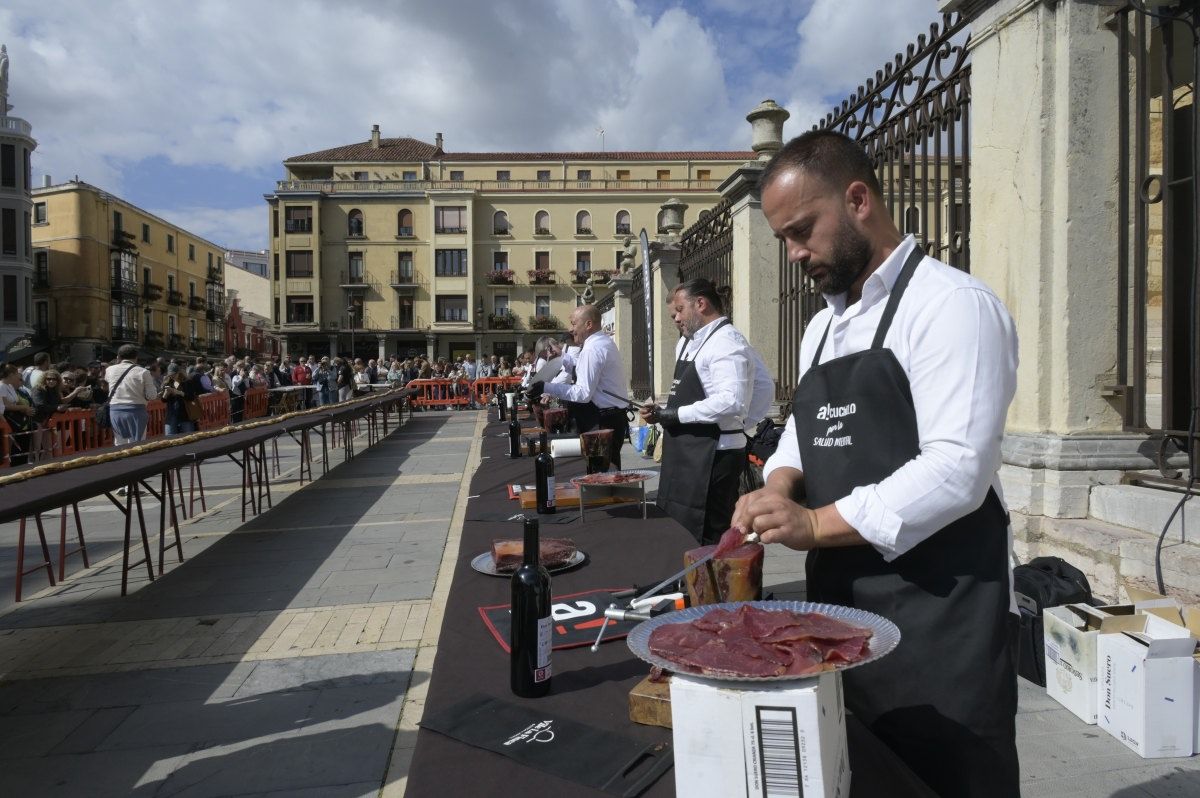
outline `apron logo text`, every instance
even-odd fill
[[[837,447],[852,446],[852,436],[847,435],[839,437],[813,437],[813,447]]]
[[[820,421],[825,421],[845,417],[856,413],[857,408],[854,402],[845,405],[837,406],[826,404],[819,408],[816,415],[816,419]]]

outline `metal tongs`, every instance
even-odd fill
[[[674,609],[674,604],[660,609],[656,606],[648,606],[647,599],[658,594],[663,588],[676,583],[698,567],[708,564],[716,554],[719,547],[714,547],[712,551],[644,592],[630,601],[626,608],[619,607],[614,601],[604,612],[604,619],[595,643],[589,648],[593,652],[597,652],[609,621],[645,621]],[[614,598],[622,598],[635,595],[640,588],[636,587],[612,594]],[[758,533],[752,532],[744,536],[742,544],[759,542]],[[645,609],[635,608],[641,604]]]

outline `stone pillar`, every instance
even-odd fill
[[[666,300],[679,283],[678,272],[681,250],[678,240],[678,232],[682,225],[680,220],[679,226],[674,229],[667,227],[668,233],[650,245],[653,324],[654,340],[654,366],[653,383],[656,400],[663,404],[669,391],[674,372],[676,346],[680,337],[679,332],[666,310]]]
[[[477,368],[482,359],[483,353],[483,334],[478,332],[474,334],[475,350],[475,359]]]
[[[338,355],[338,335],[328,335],[329,345],[329,356],[331,360]]]
[[[427,350],[427,358],[431,361],[435,360],[436,342],[436,335],[432,334],[426,334]]]
[[[377,336],[378,346],[378,351],[377,364],[383,364],[386,362],[387,352],[387,337],[384,335]]]
[[[615,328],[614,340],[624,362],[627,377],[631,377],[632,347],[633,329],[631,296],[633,277],[631,273],[621,273],[613,277],[612,284],[614,299]]]

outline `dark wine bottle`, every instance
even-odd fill
[[[498,410],[498,420],[502,422],[507,420],[506,408],[507,396],[501,392],[495,395],[496,403]]]
[[[539,564],[539,527],[537,518],[526,518],[524,524],[523,563],[511,578],[510,680],[512,692],[517,696],[531,698],[544,696],[549,692],[551,677],[552,622],[551,611],[551,580],[548,571]]]
[[[520,446],[521,426],[518,420],[515,412],[511,414],[508,427],[509,428],[510,446],[509,456],[513,458],[517,458],[521,456]]]
[[[552,514],[556,513],[555,496],[554,462],[549,451],[548,431],[543,430],[541,434],[540,450],[535,460],[536,505],[538,514]]]

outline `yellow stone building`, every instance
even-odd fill
[[[224,354],[223,248],[89,184],[73,181],[33,190],[34,219],[32,229],[35,328],[50,340],[53,360],[68,359],[79,364],[113,355],[120,344],[138,343],[144,356]]]
[[[376,124],[368,141],[288,158],[284,163],[286,176],[266,198],[269,208],[274,317],[293,355],[349,353],[365,358],[414,352],[447,357],[468,352],[513,356],[547,330],[564,330],[571,311],[589,288],[597,300],[609,290],[604,281],[618,265],[626,240],[645,227],[652,238],[657,232],[661,205],[674,196],[685,201],[692,217],[718,201],[718,184],[754,154],[750,152],[618,152],[454,153],[444,151],[441,133],[432,144],[409,138],[382,138]]]

